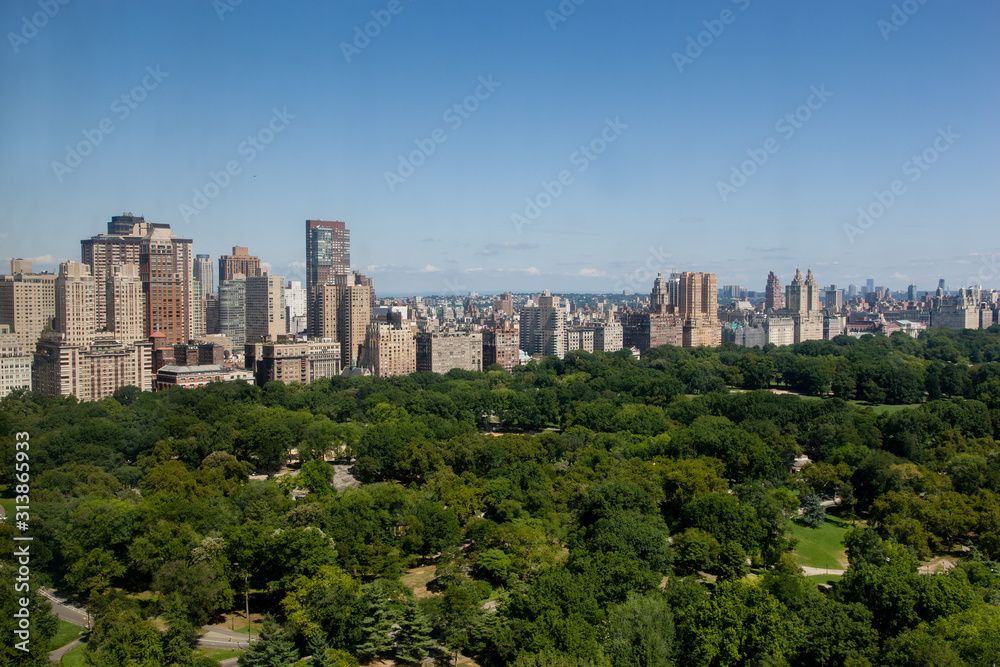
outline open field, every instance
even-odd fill
[[[60,619],[58,622],[58,629],[56,635],[54,635],[50,643],[50,649],[55,650],[62,647],[79,638],[83,628],[67,622]]]
[[[826,522],[818,528],[811,528],[794,521],[792,523],[792,533],[799,541],[794,552],[799,564],[803,566],[828,569],[846,569],[848,564],[842,541],[844,535],[847,531],[847,524],[835,519],[828,517]]]
[[[63,656],[60,663],[64,667],[86,667],[86,664],[84,656],[84,650],[87,644],[81,644]]]

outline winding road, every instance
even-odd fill
[[[251,635],[249,639],[247,633],[239,633],[216,626],[207,625],[202,628],[205,632],[197,640],[196,645],[206,648],[225,649],[245,649],[250,641],[256,640],[257,636]],[[43,587],[38,590],[51,603],[53,612],[61,619],[89,631],[89,616],[86,611],[72,605],[64,598],[58,597],[51,591]],[[58,663],[63,655],[80,644],[81,640],[75,640],[69,644],[49,653],[50,662]],[[221,667],[235,667],[238,659],[232,658],[220,661]]]

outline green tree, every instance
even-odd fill
[[[420,663],[429,653],[433,645],[431,638],[432,628],[430,623],[412,600],[407,602],[406,606],[398,621],[399,627],[394,636],[396,658],[405,662]]]
[[[804,525],[814,528],[817,528],[825,523],[826,517],[826,509],[822,505],[819,496],[813,494],[809,494],[803,499],[801,520]]]
[[[614,667],[673,667],[676,649],[674,621],[668,600],[658,592],[644,597],[630,596],[626,602],[613,610],[608,619],[608,637],[604,644],[604,650]]]
[[[736,580],[718,584],[711,598],[701,603],[685,616],[681,630],[682,642],[686,663],[690,665],[717,665],[721,667],[752,665],[764,660],[782,655],[788,644],[788,626],[785,607],[756,581]]]
[[[113,603],[105,612],[99,615],[90,634],[85,654],[87,662],[94,667],[161,667],[165,664],[161,636],[159,632],[151,622],[143,619],[135,608],[119,603]]]
[[[239,660],[239,667],[289,667],[299,659],[299,655],[293,643],[271,615],[266,615],[263,620],[259,638],[249,646]]]

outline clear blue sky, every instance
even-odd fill
[[[111,216],[127,210],[167,224],[213,258],[241,244],[285,276],[302,275],[306,218],[343,219],[352,231],[352,264],[374,278],[378,293],[565,290],[599,292],[651,288],[648,268],[715,271],[720,281],[762,290],[769,269],[787,284],[796,266],[812,267],[820,284],[875,283],[932,290],[940,276],[956,287],[970,280],[1000,289],[998,224],[1000,61],[1000,5],[992,0],[846,0],[800,3],[757,0],[682,2],[585,1],[563,18],[558,0],[276,2],[261,0],[114,2],[5,0],[0,7],[0,257],[34,257],[40,269],[79,257],[80,239],[103,231]],[[875,193],[893,189],[899,192],[880,215],[856,229],[859,206],[880,211]],[[231,162],[238,173],[203,202],[194,196]],[[399,164],[419,142],[435,148],[411,174]],[[768,157],[742,184],[731,172],[754,154]],[[368,43],[354,41],[374,12],[386,23]],[[101,140],[76,166],[66,147],[89,143],[84,131]],[[519,227],[511,216],[526,214],[526,197],[549,205]],[[578,148],[592,143],[605,152],[586,157]],[[263,130],[261,150],[242,143]],[[464,118],[449,109],[470,97]],[[777,123],[797,110],[805,122]],[[934,164],[907,163],[927,151]]]

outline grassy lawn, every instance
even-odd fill
[[[841,542],[847,530],[847,524],[835,519],[827,518],[826,522],[818,528],[811,528],[794,521],[792,523],[792,533],[799,541],[796,547],[795,552],[799,565],[810,567],[829,569],[846,569],[847,561],[843,546]]]
[[[861,408],[870,407],[875,414],[891,414],[905,409],[909,409],[918,407],[922,404],[887,405],[875,405],[873,406],[863,402],[855,400],[850,401],[850,403]]]
[[[62,658],[60,664],[64,667],[86,667],[86,663],[84,657],[84,650],[87,644],[82,644],[65,654]]]
[[[240,650],[223,649],[196,647],[194,652],[198,655],[210,658],[217,661],[220,661],[241,656],[244,652]]]
[[[59,619],[57,632],[51,640],[50,645],[52,651],[62,647],[79,638],[80,634],[83,630],[83,628]]]
[[[832,585],[838,582],[842,579],[842,575],[811,575],[806,577],[814,581],[819,585],[825,584],[828,585]]]

